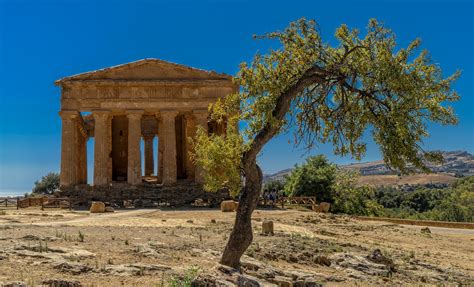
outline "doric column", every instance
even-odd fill
[[[78,157],[78,143],[77,145],[78,133],[77,120],[79,116],[78,111],[60,111],[59,114],[62,120],[62,134],[61,159],[60,186],[70,186],[76,184],[78,179],[77,177]]]
[[[88,137],[81,134],[80,133],[78,140],[78,149],[79,155],[78,153],[79,161],[79,165],[77,173],[78,173],[78,183],[85,184],[87,183],[87,143]]]
[[[208,111],[206,110],[195,110],[193,112],[195,119],[196,126],[204,128],[206,132],[208,129]],[[204,172],[202,168],[198,164],[195,168],[195,182],[198,183],[204,183]]]
[[[96,186],[105,185],[109,183],[109,160],[111,151],[110,130],[110,112],[105,110],[96,110],[92,112],[95,121],[94,126],[94,185]]]
[[[78,148],[77,146],[78,154],[78,158],[77,179],[77,183],[82,184],[87,184],[87,146],[88,134],[85,128],[84,123],[82,116],[79,116],[77,121],[78,129],[78,136],[77,140]]]
[[[175,117],[177,116],[178,112],[174,110],[166,110],[160,112],[162,123],[160,130],[161,131],[160,136],[162,137],[163,153],[163,184],[174,184],[177,180],[177,171],[176,154],[176,150]]]
[[[164,149],[163,132],[163,123],[160,115],[158,114],[157,113],[158,129],[158,143],[157,162],[158,166],[157,173],[157,181],[162,184],[163,178],[163,153]]]
[[[153,145],[154,135],[144,135],[145,153],[144,155],[145,159],[145,176],[149,176],[153,175],[154,171],[154,166],[153,149]]]
[[[127,110],[128,124],[128,159],[127,180],[129,184],[136,185],[142,183],[141,164],[141,153],[140,149],[141,131],[141,119],[143,112],[142,110]]]

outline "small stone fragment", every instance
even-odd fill
[[[431,234],[431,229],[430,231],[429,227],[426,227],[421,229],[421,233],[424,233]]]
[[[274,235],[274,230],[273,221],[267,221],[267,220],[262,223],[262,234],[267,235]]]

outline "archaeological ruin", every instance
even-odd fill
[[[61,98],[62,140],[60,183],[63,190],[80,186],[91,189],[120,184],[127,186],[138,186],[145,185],[155,187],[179,185],[183,186],[203,183],[203,175],[201,170],[190,158],[191,141],[199,125],[212,133],[225,133],[225,123],[209,122],[208,117],[208,105],[238,89],[231,76],[189,67],[156,59],[145,59],[139,61],[63,78],[54,83],[62,88]],[[88,183],[87,160],[87,140],[94,139],[94,151],[93,182]]]

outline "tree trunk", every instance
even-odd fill
[[[251,243],[253,239],[253,234],[251,222],[251,215],[257,205],[262,184],[262,172],[256,163],[256,158],[244,166],[245,178],[245,185],[241,194],[234,225],[220,262],[221,264],[238,269],[240,268],[240,259]]]
[[[322,80],[325,72],[317,66],[313,66],[305,72],[299,80],[285,92],[278,97],[275,107],[272,113],[273,118],[281,122],[276,124],[269,120],[262,129],[255,136],[249,149],[243,156],[241,162],[243,167],[245,179],[245,185],[240,196],[239,204],[233,229],[222,256],[220,263],[234,268],[239,269],[240,265],[240,259],[253,240],[253,235],[251,223],[251,216],[257,204],[261,189],[263,176],[261,170],[256,163],[257,156],[265,144],[279,132],[282,122],[290,107],[291,99],[301,92],[309,85]]]

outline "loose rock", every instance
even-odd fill
[[[431,231],[429,227],[426,227],[421,229],[421,233],[424,233],[431,234]]]
[[[273,221],[264,221],[262,224],[262,234],[267,235],[274,235]]]
[[[105,212],[105,204],[103,202],[99,201],[93,201],[90,208],[90,212],[93,213],[101,213]]]
[[[220,207],[222,212],[229,212],[236,211],[238,206],[238,202],[231,200],[225,200],[227,201],[222,201]]]

